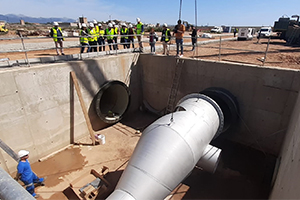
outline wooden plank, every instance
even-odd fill
[[[17,162],[19,161],[19,156],[6,144],[0,139],[0,147],[10,156]]]
[[[95,142],[95,137],[94,132],[92,128],[90,120],[88,114],[85,104],[83,100],[82,94],[80,89],[76,75],[74,71],[71,71],[71,77],[73,81],[77,94],[79,99],[82,110],[85,118],[89,133],[92,140],[93,145],[95,145],[96,141]]]

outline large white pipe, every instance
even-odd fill
[[[171,192],[175,189],[177,185],[189,175],[197,163],[203,155],[206,148],[214,137],[222,131],[224,120],[222,111],[216,102],[207,96],[200,94],[191,94],[179,101],[175,112],[161,117],[145,129],[136,147],[132,156],[117,185],[115,191],[106,199],[111,200],[121,199],[124,200],[144,200],[163,199]]]

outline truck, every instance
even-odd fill
[[[213,26],[215,27],[211,29],[210,32],[215,33],[222,33],[223,32],[223,28],[218,26]]]
[[[273,31],[277,33],[277,36],[272,36],[273,39],[281,39],[285,40],[288,45],[296,44],[300,44],[300,28],[299,15],[292,15],[290,19],[290,17],[280,17],[279,20],[274,22],[274,26]],[[295,18],[297,19],[292,19]]]
[[[272,32],[272,27],[268,26],[270,27],[261,27],[261,28],[258,34],[258,38],[267,38],[271,36]]]
[[[254,29],[252,28],[239,28],[238,35],[238,36],[237,40],[252,40],[253,38],[254,33]]]

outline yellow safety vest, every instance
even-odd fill
[[[56,43],[58,40],[57,36],[58,38],[57,34],[57,31],[54,27],[52,28],[53,32],[53,39]],[[62,31],[60,27],[57,28],[60,30],[61,34],[62,32]],[[61,39],[64,40],[64,38]]]
[[[112,27],[109,31],[109,29],[106,29],[106,34],[107,36],[108,34],[107,39],[111,39],[109,40],[113,39],[114,31],[114,30]]]
[[[144,32],[142,32],[142,27],[143,23],[141,22],[139,23],[138,23],[136,27],[137,27],[137,34],[144,34]]]
[[[101,29],[103,30],[99,30],[99,35],[103,37],[105,33],[105,30]]]
[[[123,29],[122,27],[121,31],[121,35],[128,35],[128,29],[127,28]],[[123,36],[122,38],[128,39],[128,36]]]
[[[82,29],[80,32],[80,36],[82,36],[84,37],[80,37],[80,43],[88,43],[88,38],[87,37],[82,35],[83,31]]]
[[[95,32],[97,37],[99,37],[99,26],[95,26]]]
[[[118,33],[118,28],[116,27],[115,26],[114,33],[115,34],[117,35]],[[116,37],[118,36],[113,36]]]
[[[89,43],[90,42],[97,41],[97,37],[95,28],[91,29],[89,29],[89,34],[92,36],[88,38]]]
[[[170,31],[170,29],[167,29],[165,33],[166,34],[165,37],[165,42],[168,42],[170,39],[168,35],[168,34]]]

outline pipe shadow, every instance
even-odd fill
[[[183,184],[189,186],[189,188],[182,199],[267,199],[271,190],[271,185],[276,158],[271,155],[267,155],[257,150],[235,143],[225,140],[221,140],[217,141],[214,141],[215,145],[222,149],[221,160],[215,174],[212,174],[195,168],[192,172],[190,176],[183,181]]]

